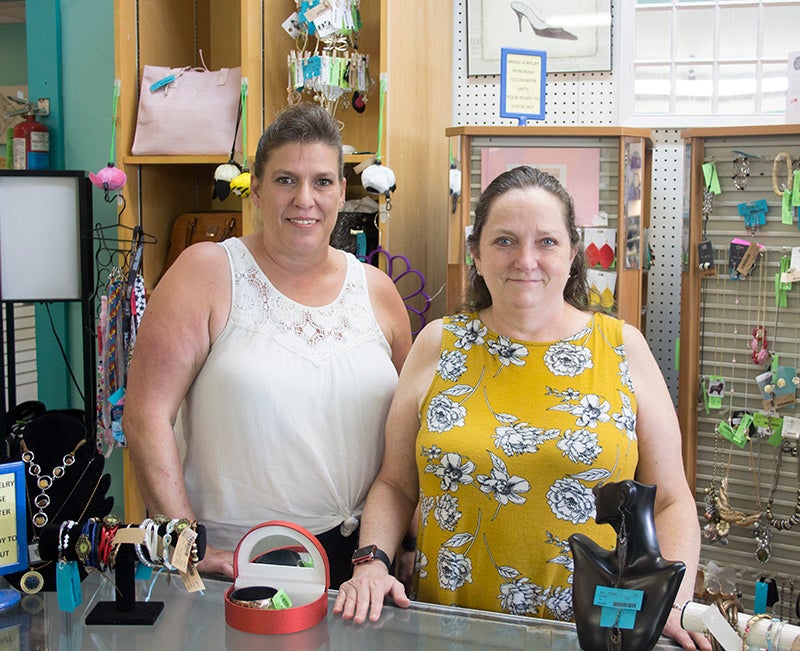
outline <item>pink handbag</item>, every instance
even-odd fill
[[[241,94],[241,68],[224,68],[214,71],[201,68],[174,68],[145,65],[142,79],[135,135],[132,150],[132,155],[229,155],[233,138],[237,130],[237,119]],[[241,135],[237,134],[236,151],[241,152]]]

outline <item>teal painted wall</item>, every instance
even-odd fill
[[[15,85],[25,85],[27,81],[26,29],[24,24],[0,24],[0,72],[0,86]]]
[[[111,139],[111,117],[114,76],[113,3],[93,0],[27,0],[26,9],[29,95],[33,98],[50,97],[51,115],[42,120],[51,130],[51,168],[96,171],[107,164]],[[83,345],[95,347],[94,335],[82,327],[79,304],[52,304],[50,310],[58,337],[68,351],[69,364],[80,386],[76,387],[64,362],[45,307],[37,307],[37,356],[39,360],[39,399],[51,408],[83,408],[83,401],[79,393],[83,386],[82,361]],[[122,451],[117,449],[106,462],[106,469],[112,476],[110,495],[114,496],[116,513],[123,516]],[[93,224],[111,225],[116,222],[116,206],[105,202],[102,191],[93,188]]]

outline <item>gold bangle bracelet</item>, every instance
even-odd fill
[[[266,610],[273,608],[272,597],[277,593],[277,589],[267,586],[252,586],[234,590],[229,597],[230,602],[245,608],[249,608]]]
[[[771,615],[765,613],[761,613],[751,616],[747,621],[742,638],[742,647],[743,651],[747,651],[748,647],[747,638],[751,630],[752,625],[761,620],[767,619],[771,619]]]

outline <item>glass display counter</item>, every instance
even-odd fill
[[[387,605],[378,622],[355,625],[331,613],[336,592],[329,592],[329,608],[327,618],[312,629],[288,635],[257,635],[241,632],[225,624],[224,593],[230,583],[206,579],[204,593],[186,593],[179,580],[159,577],[152,592],[152,601],[164,601],[163,611],[153,626],[92,626],[84,624],[85,617],[99,601],[114,601],[113,584],[94,573],[82,583],[83,602],[74,613],[59,612],[56,594],[52,592],[26,596],[15,606],[0,613],[0,650],[38,650],[61,651],[171,649],[213,650],[344,651],[379,649],[385,651],[479,649],[483,650],[568,650],[579,649],[574,625],[414,602],[408,610]],[[137,582],[137,599],[144,600],[147,588],[145,582]],[[677,649],[676,645],[662,637],[657,649]]]

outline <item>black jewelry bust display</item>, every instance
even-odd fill
[[[648,651],[655,646],[667,619],[685,572],[685,563],[668,561],[661,556],[657,539],[654,520],[654,504],[656,487],[628,480],[607,484],[595,489],[597,524],[611,524],[617,533],[617,547],[607,551],[583,534],[574,534],[569,537],[574,563],[573,588],[573,607],[580,648],[586,651]],[[643,591],[642,607],[636,614],[633,628],[620,629],[615,626],[601,626],[601,607],[594,604],[597,586]]]
[[[38,555],[38,542],[44,530],[66,520],[84,521],[92,516],[101,518],[109,513],[113,507],[113,497],[105,497],[111,482],[111,475],[103,474],[105,457],[97,451],[93,440],[89,439],[86,427],[82,421],[83,412],[77,410],[47,411],[42,403],[30,401],[11,409],[6,415],[6,448],[3,452],[4,461],[18,461],[26,454],[26,483],[27,531],[29,550]],[[40,555],[30,559],[27,571],[5,575],[12,585],[26,588],[20,584],[24,576],[26,585],[32,582],[39,589],[50,591],[56,590],[56,564]],[[81,581],[85,576],[85,570],[80,567]]]

